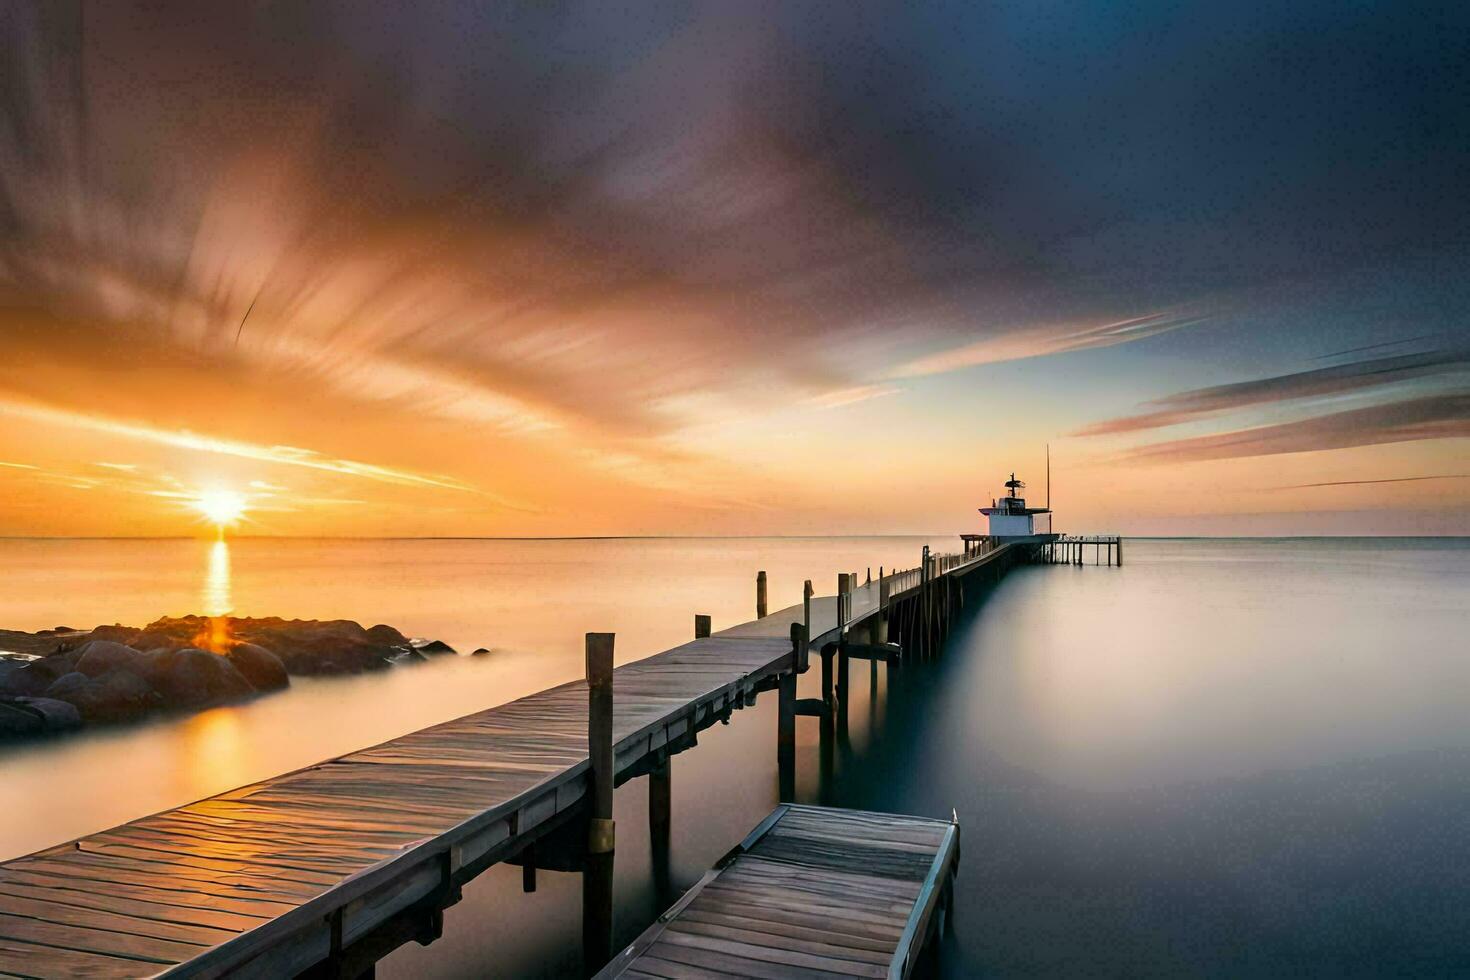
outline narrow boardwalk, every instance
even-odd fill
[[[948,900],[950,882],[958,861],[959,827],[951,822],[918,817],[788,805],[777,808],[741,845],[598,975],[600,980],[655,977],[724,976],[775,978],[907,977]]]
[[[588,687],[576,681],[350,754],[0,864],[0,976],[290,976],[325,964],[333,973],[357,974],[405,941],[431,942],[464,883],[569,823],[589,793]],[[696,734],[783,683],[784,698],[807,652],[792,640],[792,624],[804,624],[803,604],[618,668],[613,674],[613,770],[618,782],[667,766],[668,755],[694,746]],[[805,633],[811,648],[830,648],[851,626],[880,619],[885,595],[915,594],[920,577],[911,572],[853,589],[848,597],[813,597]],[[1007,555],[1004,546],[988,554],[936,560],[933,574],[959,576]]]

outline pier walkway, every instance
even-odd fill
[[[903,978],[911,975],[918,956],[948,908],[959,849],[959,826],[953,821],[818,807],[780,806],[661,918],[598,974],[597,980],[689,977],[848,977]]]
[[[929,559],[926,568],[886,576],[859,587],[854,576],[840,576],[840,595],[820,597],[612,670],[611,759],[598,767],[596,698],[589,709],[593,636],[589,636],[589,682],[573,682],[349,754],[0,864],[0,975],[54,977],[359,976],[404,941],[430,942],[440,934],[443,909],[457,902],[461,885],[499,861],[526,864],[529,887],[537,867],[576,866],[578,847],[593,850],[599,805],[611,816],[611,783],[662,771],[666,789],[668,755],[694,746],[698,731],[727,718],[762,691],[779,689],[781,702],[778,742],[785,800],[794,761],[794,715],[804,713],[794,699],[796,673],[805,669],[808,649],[823,652],[824,677],[838,651],[845,676],[849,633],[861,626],[876,644],[883,625],[942,623],[939,613],[964,594],[967,575],[993,583],[1014,562],[1036,556],[1030,543]],[[606,664],[611,671],[611,636],[606,636]]]

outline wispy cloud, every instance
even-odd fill
[[[899,394],[903,390],[896,386],[884,384],[869,384],[839,388],[812,396],[808,401],[812,404],[825,408],[836,408],[878,398]]]
[[[1125,459],[1152,462],[1184,462],[1324,450],[1377,444],[1449,438],[1470,438],[1470,392],[1430,396],[1340,412],[1292,422],[1142,446],[1125,453]]]
[[[50,424],[86,430],[184,449],[323,471],[391,484],[459,491],[484,496],[499,506],[520,511],[528,508],[474,486],[448,477],[417,473],[402,469],[355,460],[331,457],[310,449],[288,446],[264,446],[238,440],[219,438],[187,431],[168,430],[143,424],[77,413],[29,403],[0,402],[0,412]]]
[[[893,378],[915,377],[949,372],[979,365],[1110,346],[1141,340],[1204,322],[1206,316],[1173,312],[1158,312],[1151,314],[1082,327],[1063,324],[1040,324],[1004,331],[966,345],[909,361],[890,373]]]
[[[1298,484],[1267,488],[1271,490],[1287,490],[1332,487],[1387,484],[1409,483],[1427,481],[1470,479],[1470,474],[1435,474],[1418,476],[1377,479],[1333,481]]]
[[[1377,358],[1301,372],[1183,392],[1150,402],[1151,411],[1092,424],[1073,434],[1080,436],[1112,435],[1174,425],[1247,407],[1359,390],[1430,376],[1454,374],[1470,370],[1470,350],[1445,350]]]
[[[12,462],[0,461],[0,467],[34,471],[39,469],[39,467],[29,464],[18,463]]]

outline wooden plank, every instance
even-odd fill
[[[194,957],[209,949],[208,945],[144,937],[0,913],[0,939],[44,945],[158,964],[167,964]]]
[[[229,930],[196,924],[165,921],[92,908],[81,908],[36,897],[21,897],[0,893],[0,914],[27,917],[44,921],[106,931],[124,933],[141,937],[185,942],[205,946],[213,946],[236,935],[240,930]]]
[[[154,902],[137,897],[122,897],[102,891],[50,886],[0,878],[0,896],[40,900],[81,909],[118,913],[134,917],[172,923],[181,922],[212,927],[236,933],[252,928],[267,920],[268,916],[194,907],[182,907]]]
[[[680,975],[678,969],[723,971],[737,975],[764,977],[905,976],[915,951],[928,934],[940,887],[953,870],[954,826],[939,821],[785,805],[772,813],[720,865],[599,975],[604,978],[641,973],[658,976]],[[884,833],[907,832],[895,846],[884,846]],[[830,839],[819,832],[824,825],[836,832]],[[939,840],[932,840],[939,828],[947,828]]]
[[[0,970],[7,976],[34,978],[51,978],[63,976],[96,980],[132,980],[151,971],[149,965],[134,959],[121,958],[0,938]]]

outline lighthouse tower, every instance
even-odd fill
[[[991,507],[980,508],[980,512],[989,519],[989,536],[996,538],[1009,538],[1026,537],[1038,534],[1049,534],[1051,530],[1050,509],[1045,507],[1038,508],[1028,507],[1025,500],[1020,494],[1026,485],[1012,473],[1004,485],[1008,495],[992,501]]]

